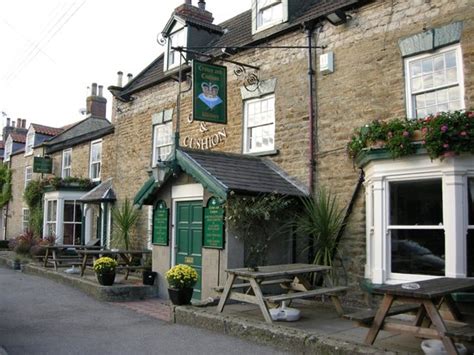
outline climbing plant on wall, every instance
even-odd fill
[[[11,170],[5,165],[0,165],[0,208],[2,208],[7,204],[11,197]]]

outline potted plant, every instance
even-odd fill
[[[93,265],[93,268],[96,273],[98,281],[101,285],[107,286],[111,286],[114,282],[116,273],[117,261],[109,257],[101,257],[96,260]]]
[[[144,264],[145,268],[142,274],[143,280],[143,284],[153,286],[156,278],[157,274],[156,272],[152,271],[152,262],[151,258],[147,258]]]
[[[193,288],[198,279],[198,275],[195,269],[187,265],[180,264],[173,267],[166,272],[166,278],[168,282],[169,286],[168,290],[169,296],[171,300],[174,305],[181,305],[190,304],[193,292]]]

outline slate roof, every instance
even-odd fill
[[[177,157],[178,163],[182,169],[196,179],[206,187],[206,180],[211,180],[214,184],[218,184],[227,194],[232,192],[242,194],[275,193],[283,195],[298,196],[302,196],[307,195],[307,191],[289,178],[286,174],[267,158],[238,154],[180,148],[177,152]]]
[[[30,125],[34,128],[35,132],[43,135],[51,136],[55,136],[59,134],[64,131],[64,128],[59,128],[51,127],[43,125],[33,123]]]
[[[46,146],[46,151],[48,154],[60,150],[85,142],[85,141],[97,139],[105,135],[113,132],[113,126],[107,119],[91,116],[90,116],[74,124],[55,137],[44,143]]]
[[[110,178],[103,182],[91,190],[78,200],[85,203],[90,202],[95,202],[114,201],[116,200],[116,196],[114,191],[112,187],[112,178]]]
[[[299,27],[305,22],[321,18],[337,9],[346,9],[358,6],[369,0],[312,0],[305,2],[305,5],[286,22],[272,27],[252,35],[252,11],[248,10],[218,25],[218,27],[224,29],[223,35],[208,45],[218,47],[237,47],[249,45],[257,45],[262,42],[285,32]],[[119,97],[127,98],[133,93],[147,88],[162,81],[167,79],[172,75],[176,75],[175,71],[164,73],[163,69],[164,63],[164,55],[162,54],[157,58],[118,92]],[[202,52],[218,56],[223,54],[219,49],[210,49]]]
[[[26,143],[26,133],[25,135],[12,132],[12,133],[8,134],[12,137],[13,142],[22,143]]]

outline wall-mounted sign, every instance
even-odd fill
[[[166,203],[163,201],[158,201],[158,202],[154,210],[153,217],[153,236],[152,240],[153,244],[167,246],[169,242],[169,210],[166,206]]]
[[[34,157],[33,160],[33,172],[36,173],[48,173],[48,174],[52,173],[52,159],[48,157]]]
[[[227,67],[205,63],[195,60],[193,62],[193,120],[203,121],[226,124],[227,122]]]
[[[211,197],[208,201],[207,205],[204,209],[204,220],[203,227],[204,231],[203,236],[203,247],[210,248],[224,249],[224,208],[219,200],[215,197]]]

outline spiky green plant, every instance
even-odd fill
[[[301,214],[296,217],[296,231],[298,236],[311,239],[315,249],[315,253],[313,261],[314,264],[332,266],[334,256],[338,254],[337,236],[344,223],[344,213],[345,209],[340,207],[336,197],[330,192],[323,188],[318,191],[314,196],[307,198],[302,198],[301,200],[303,207]]]
[[[123,242],[126,250],[129,250],[130,242],[130,234],[137,221],[139,218],[139,211],[135,208],[133,206],[127,198],[125,200],[121,207],[112,209],[113,224],[117,228],[119,236]]]

